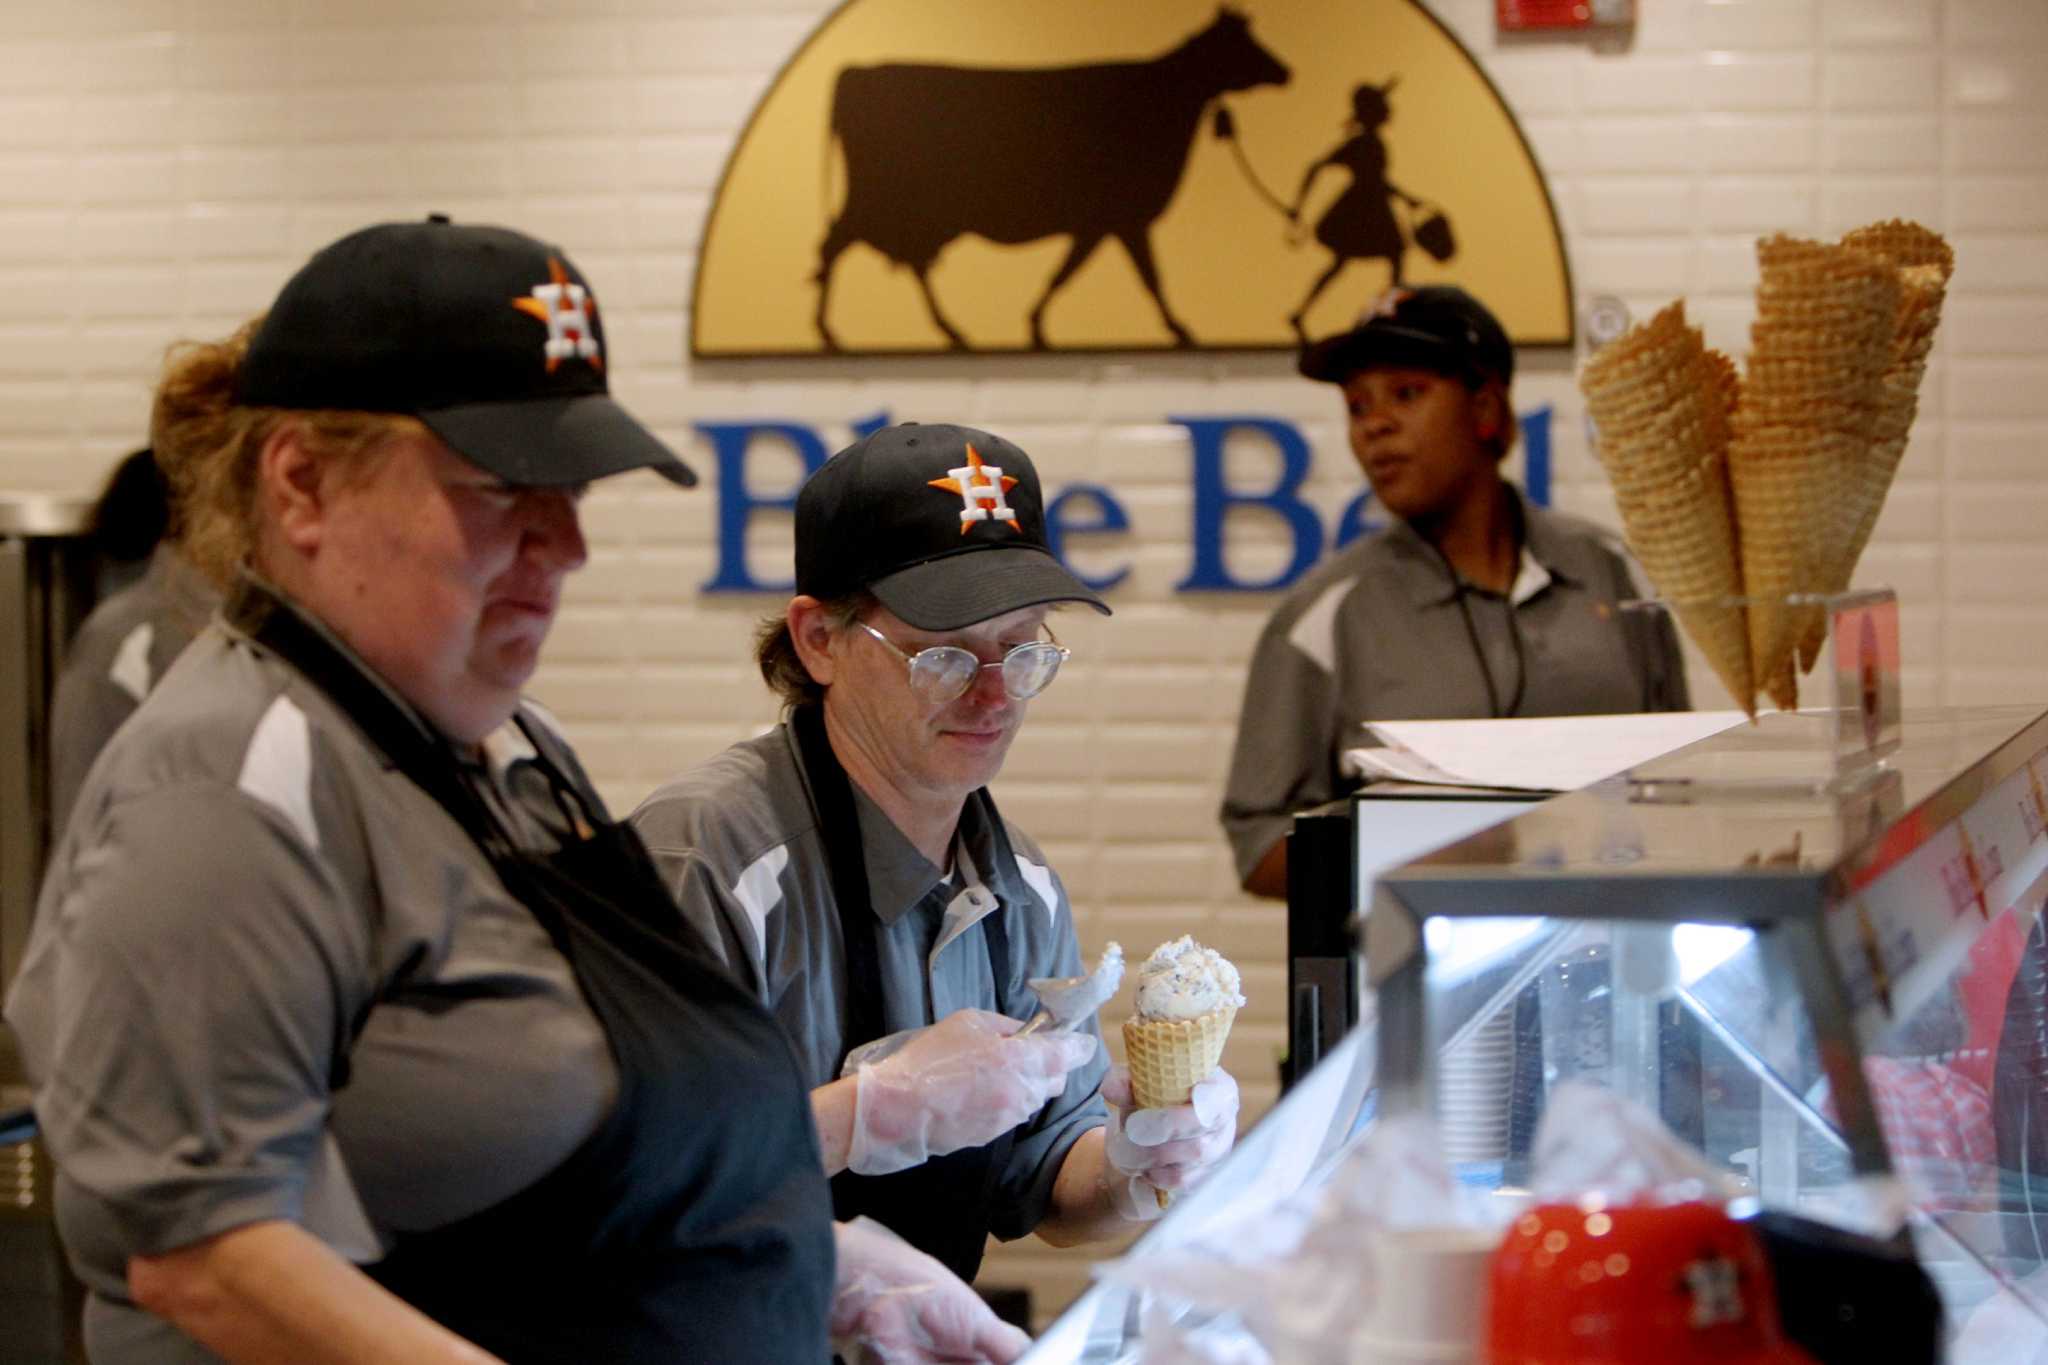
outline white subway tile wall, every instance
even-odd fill
[[[627,809],[658,781],[774,719],[746,661],[751,625],[774,602],[700,595],[715,566],[715,466],[693,422],[775,417],[811,422],[833,446],[873,412],[981,422],[1020,439],[1053,485],[1084,479],[1116,485],[1133,529],[1082,555],[1095,570],[1129,564],[1114,619],[1060,618],[1076,658],[1017,746],[999,795],[1056,858],[1091,946],[1114,935],[1136,952],[1183,931],[1213,942],[1245,966],[1249,1000],[1228,1052],[1254,1118],[1271,1100],[1284,1026],[1282,913],[1237,894],[1214,819],[1249,645],[1272,601],[1264,595],[1184,596],[1191,512],[1187,437],[1172,414],[1263,412],[1300,424],[1316,451],[1309,495],[1328,521],[1358,485],[1329,391],[1295,379],[1286,356],[1234,355],[691,365],[684,346],[696,239],[734,136],[775,75],[834,6],[823,0],[82,0],[4,9],[0,136],[0,489],[85,492],[141,437],[155,364],[173,338],[222,334],[263,303],[309,251],[364,222],[440,210],[559,237],[598,283],[608,313],[615,388],[708,475],[693,495],[638,476],[603,486],[586,503],[594,559],[575,584],[535,690],[562,715],[610,800]],[[1759,231],[1833,232],[1877,216],[1916,215],[1954,238],[1961,261],[1912,449],[1861,576],[1902,592],[1911,704],[2048,700],[2048,91],[2048,5],[2032,0],[1640,0],[1633,36],[1533,42],[1499,39],[1486,0],[1433,4],[1522,118],[1552,183],[1580,295],[1617,294],[1642,315],[1682,293],[1716,345],[1745,347]],[[1528,354],[1518,405],[1554,407],[1555,501],[1611,521],[1612,508],[1563,359]],[[986,1279],[1030,1284],[1048,1314],[1084,1285],[1089,1255],[1024,1243],[995,1252]],[[1232,565],[1242,575],[1279,568],[1288,546],[1254,514],[1232,527]],[[748,551],[765,573],[787,563],[787,521],[763,516]],[[750,462],[756,492],[792,486],[798,462],[764,447]],[[1724,701],[1695,659],[1700,704]],[[1263,452],[1232,452],[1250,478]]]

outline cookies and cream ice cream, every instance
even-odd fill
[[[1161,945],[1137,968],[1136,1012],[1124,1021],[1122,1031],[1133,1099],[1139,1108],[1164,1108],[1188,1103],[1194,1088],[1215,1072],[1237,1011],[1244,1003],[1237,968],[1222,955],[1184,936]],[[1168,1205],[1168,1191],[1156,1190],[1159,1207]]]
[[[1051,1028],[1060,1030],[1071,1029],[1092,1016],[1119,990],[1125,973],[1125,958],[1119,943],[1111,941],[1107,945],[1093,970],[1081,976],[1072,978],[1032,978],[1026,983],[1038,996]]]
[[[1139,967],[1135,1011],[1140,1018],[1155,1020],[1191,1020],[1227,1007],[1234,1009],[1244,1005],[1238,969],[1216,950],[1203,947],[1187,935],[1160,945]]]

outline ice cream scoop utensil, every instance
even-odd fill
[[[1067,1031],[1077,1026],[1098,1011],[1119,990],[1124,972],[1124,957],[1119,943],[1112,941],[1106,946],[1093,970],[1077,978],[1031,978],[1027,984],[1039,997],[1041,1008],[1015,1036],[1023,1036],[1042,1031]]]

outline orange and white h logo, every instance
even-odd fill
[[[1369,309],[1369,316],[1377,318],[1395,318],[1402,304],[1414,296],[1414,291],[1406,288],[1393,287],[1381,292]]]
[[[1740,1270],[1733,1261],[1724,1256],[1710,1255],[1685,1266],[1683,1278],[1691,1299],[1689,1325],[1696,1329],[1741,1322],[1746,1316],[1740,1283]]]
[[[928,485],[959,494],[964,505],[960,515],[962,535],[966,534],[978,521],[996,520],[1007,522],[1014,531],[1020,529],[1015,512],[1007,503],[1006,492],[1019,482],[1016,477],[1004,475],[1000,467],[984,463],[972,445],[966,445],[968,464],[950,470],[948,478],[928,481]]]
[[[529,297],[512,300],[513,306],[544,322],[549,329],[544,348],[547,372],[552,373],[565,359],[584,359],[597,369],[603,369],[601,349],[591,323],[597,305],[585,286],[570,280],[559,259],[549,257],[550,282],[534,286]]]

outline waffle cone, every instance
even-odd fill
[[[1796,649],[1796,662],[1800,673],[1811,672],[1818,660],[1825,645],[1829,621],[1825,610],[1814,614],[1807,619]],[[1781,705],[1781,709],[1792,709]]]
[[[1657,482],[1683,474],[1726,447],[1726,411],[1718,401],[1718,376],[1710,369],[1698,329],[1686,326],[1682,302],[1677,302],[1597,352],[1582,370],[1579,383],[1600,436],[1599,455],[1617,489],[1630,483]]]
[[[1717,456],[1693,470],[1663,483],[1616,490],[1617,502],[1631,550],[1736,703],[1752,713],[1756,679],[1752,667],[1746,610],[1740,603],[1743,585],[1725,462]]]
[[[1840,467],[1846,457],[1841,440],[1824,440],[1805,433],[1764,432],[1738,436],[1730,448],[1730,472],[1739,531],[1742,574],[1749,598],[1748,627],[1753,670],[1780,705],[1799,644],[1820,608],[1786,602],[1787,595],[1814,593],[1817,572],[1813,530],[1831,520]]]
[[[1761,271],[1751,361],[1731,425],[1729,461],[1744,583],[1751,600],[1748,616],[1753,670],[1780,705],[1796,686],[1789,670],[1804,652],[1810,662],[1826,624],[1820,607],[1786,603],[1785,595],[1833,592],[1857,521],[1849,490],[1856,481],[1876,426],[1900,296],[1898,271],[1886,261],[1855,248],[1779,236],[1759,242]]]
[[[1826,609],[1791,597],[1820,597],[1847,589],[1905,451],[1934,330],[1955,259],[1946,241],[1921,225],[1895,220],[1857,229],[1835,244],[1778,235],[1758,241],[1760,276],[1747,374],[1740,377],[1727,357],[1705,348],[1677,302],[1595,354],[1579,380],[1631,550],[1732,695],[1751,712],[1759,691],[1787,710],[1797,705],[1797,670],[1812,668],[1826,640]]]
[[[1945,294],[1946,272],[1936,265],[1908,265],[1899,270],[1899,296],[1886,368],[1883,373],[1868,449],[1854,470],[1845,491],[1848,528],[1829,571],[1833,591],[1848,588],[1857,563],[1871,535],[1904,454],[1917,409],[1917,398]]]
[[[1846,591],[1872,534],[1906,448],[1917,407],[1917,397],[1953,263],[1953,251],[1940,235],[1915,223],[1893,220],[1854,230],[1843,237],[1841,245],[1883,262],[1897,273],[1898,296],[1866,449],[1848,467],[1826,561],[1819,566],[1821,588],[1830,594]],[[1810,671],[1825,644],[1826,621],[1810,622],[1799,644],[1800,667]]]
[[[1705,380],[1711,388],[1716,411],[1720,412],[1724,428],[1738,402],[1741,380],[1734,361],[1721,351],[1709,348],[1702,351],[1701,368]]]
[[[1844,234],[1842,245],[1879,257],[1898,267],[1932,267],[1937,270],[1944,288],[1953,270],[1954,260],[1953,250],[1941,235],[1917,223],[1894,219],[1868,225]]]
[[[1583,369],[1579,381],[1599,436],[1599,453],[1613,487],[1630,549],[1738,704],[1753,713],[1754,681],[1744,608],[1736,601],[1743,591],[1726,465],[1731,416],[1739,386],[1732,361],[1704,347],[1699,330],[1685,325],[1682,302],[1671,305],[1598,352]]]
[[[1789,655],[1774,673],[1762,679],[1763,690],[1781,711],[1793,711],[1797,709],[1797,675],[1794,670],[1794,661]]]
[[[1189,1020],[1127,1018],[1122,1027],[1134,1101],[1141,1108],[1169,1107],[1186,1103],[1194,1086],[1217,1069],[1237,1008],[1230,1005]]]

